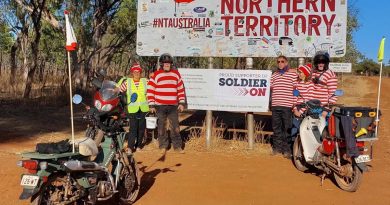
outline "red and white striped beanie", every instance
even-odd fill
[[[135,63],[135,65],[134,63],[130,69],[130,72],[142,72],[142,70],[141,66],[137,63]]]
[[[299,66],[298,70],[304,73],[306,77],[309,77],[311,73],[312,65],[310,64],[305,64],[307,65],[303,65]]]

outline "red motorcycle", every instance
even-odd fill
[[[19,166],[26,168],[29,173],[22,175],[21,185],[23,186],[23,191],[20,197],[23,200],[31,198],[31,203],[40,205],[57,204],[96,204],[97,201],[104,201],[112,198],[116,199],[114,204],[124,204],[128,205],[134,203],[138,195],[140,188],[140,179],[138,173],[137,163],[132,155],[127,155],[124,148],[124,143],[126,140],[126,133],[123,128],[124,122],[122,118],[123,104],[120,99],[119,90],[116,86],[115,82],[109,81],[100,81],[96,80],[92,83],[99,88],[94,96],[93,107],[88,107],[89,109],[83,118],[88,121],[88,127],[85,138],[75,140],[76,153],[72,153],[71,149],[60,153],[47,153],[40,150],[36,152],[23,153],[21,158],[28,158],[19,162]],[[76,94],[73,98],[73,103],[78,104],[82,102],[82,97]],[[137,96],[132,96],[134,102]]]

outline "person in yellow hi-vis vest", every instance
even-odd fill
[[[130,126],[128,134],[127,132],[128,142],[128,152],[132,152],[141,150],[144,146],[143,141],[145,130],[146,125],[145,116],[149,112],[149,108],[146,96],[147,86],[147,78],[141,78],[142,69],[139,64],[135,64],[131,67],[130,72],[132,77],[123,77],[117,84],[117,85],[122,93],[125,93],[126,99],[126,105],[125,109],[128,117]],[[131,103],[131,94],[136,93],[138,97],[135,102]]]

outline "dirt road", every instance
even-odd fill
[[[136,205],[150,205],[154,204],[169,205],[184,204],[188,205],[197,204],[213,205],[218,204],[231,205],[242,204],[341,204],[376,204],[390,205],[390,130],[386,129],[390,124],[390,112],[388,108],[390,104],[390,80],[385,78],[381,105],[383,113],[380,130],[380,140],[375,143],[374,158],[370,172],[364,174],[360,189],[354,193],[348,193],[340,190],[331,179],[326,179],[322,188],[320,184],[320,178],[314,173],[302,173],[296,170],[290,161],[280,157],[272,157],[265,154],[239,152],[235,153],[196,152],[188,148],[186,154],[177,154],[168,152],[164,160],[160,160],[160,155],[154,150],[136,153],[139,167],[143,174],[142,179],[142,189]],[[38,124],[29,128],[34,130],[30,136],[26,130],[18,128],[14,131],[7,127],[7,121],[17,120],[18,116],[9,116],[4,118],[0,117],[0,180],[0,204],[28,204],[17,199],[21,190],[19,186],[20,173],[24,172],[22,168],[16,167],[15,163],[20,158],[14,153],[32,148],[36,141],[42,141],[46,138],[61,139],[64,135],[64,131],[40,133],[37,129],[42,127]],[[343,80],[343,88],[346,93],[339,101],[351,105],[364,105],[375,106],[377,78],[361,78],[351,77]],[[61,127],[55,126],[50,129],[56,130]],[[58,126],[61,122],[52,122]]]

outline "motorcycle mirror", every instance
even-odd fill
[[[138,97],[137,93],[133,93],[130,98],[130,102],[132,103],[136,102]]]
[[[299,90],[293,90],[293,96],[297,97],[301,95],[300,94]]]
[[[75,94],[72,99],[73,103],[76,104],[80,104],[82,102],[82,98],[79,94]]]
[[[343,90],[336,90],[334,94],[336,96],[343,96],[344,94]]]

